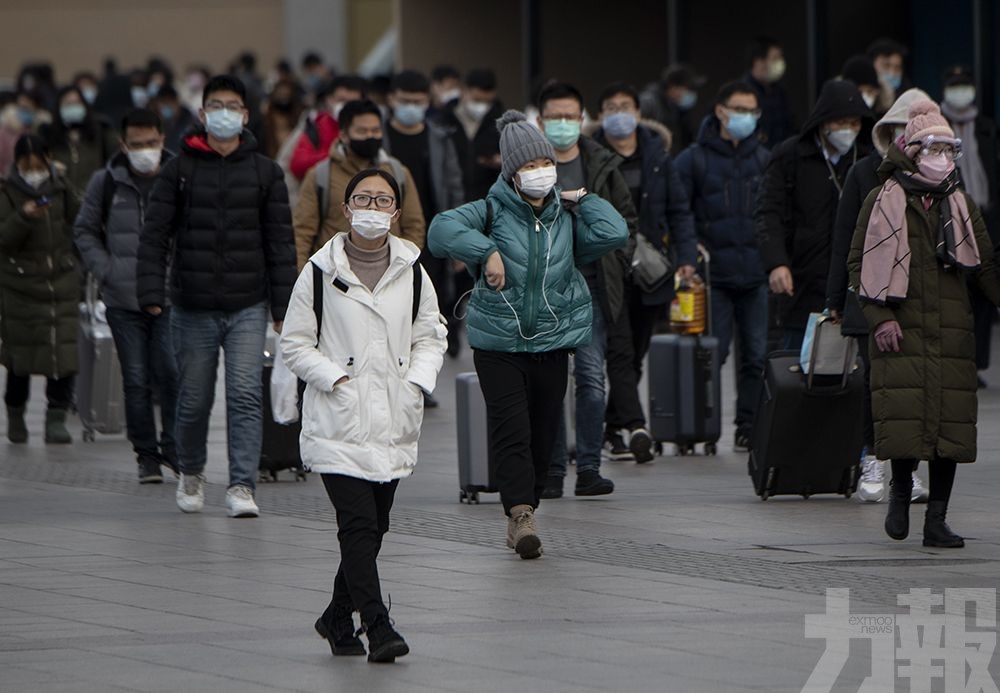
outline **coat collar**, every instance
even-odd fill
[[[323,271],[327,281],[331,284],[338,279],[349,287],[348,294],[359,298],[364,295],[371,296],[371,292],[363,285],[351,269],[349,260],[345,251],[346,233],[339,233],[334,236],[310,258],[310,262],[314,263]],[[408,241],[390,234],[388,238],[389,246],[390,266],[376,288],[376,292],[417,262],[419,251],[415,245]]]

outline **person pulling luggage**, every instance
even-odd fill
[[[372,167],[357,174],[346,186],[342,212],[351,225],[350,233],[334,235],[310,259],[293,288],[281,335],[281,353],[290,370],[306,383],[302,405],[301,455],[304,466],[320,474],[337,516],[341,561],[334,583],[332,600],[314,627],[329,642],[334,655],[361,655],[366,651],[354,631],[353,611],[359,611],[369,646],[369,662],[389,662],[410,652],[407,644],[394,628],[382,599],[376,563],[398,482],[413,473],[426,395],[433,392],[447,346],[447,332],[431,280],[417,261],[420,251],[413,243],[389,234],[391,224],[398,219],[401,197],[399,185],[390,173]]]
[[[869,195],[859,217],[849,257],[850,285],[857,294],[870,329],[871,380],[876,456],[893,462],[885,532],[895,540],[908,537],[913,470],[919,460],[929,460],[929,498],[925,517],[923,545],[955,549],[964,546],[964,539],[950,530],[945,520],[958,462],[976,461],[977,378],[973,326],[966,276],[970,274],[989,299],[1000,304],[1000,285],[993,259],[993,250],[980,210],[961,186],[954,161],[960,154],[960,142],[934,102],[921,99],[911,104],[904,134],[890,145],[886,161],[878,168],[883,185]]]
[[[521,112],[510,110],[497,120],[502,171],[486,198],[437,215],[429,229],[428,244],[434,255],[463,261],[477,277],[468,307],[468,336],[487,409],[491,455],[495,463],[497,485],[507,519],[507,545],[525,559],[539,558],[542,550],[534,515],[544,490],[567,384],[569,351],[591,342],[593,321],[591,297],[586,282],[577,267],[592,262],[627,243],[628,229],[624,219],[608,202],[584,189],[563,191],[556,187],[556,153],[547,139]]]

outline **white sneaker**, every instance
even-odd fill
[[[254,491],[245,485],[235,485],[228,489],[226,495],[226,503],[229,517],[240,518],[258,517],[259,513],[259,509],[254,499]]]
[[[861,478],[858,488],[858,497],[861,502],[870,502],[875,503],[882,502],[886,497],[886,486],[884,472],[884,462],[872,457],[868,457],[863,461]]]
[[[912,473],[912,482],[911,503],[924,503],[928,501],[929,495],[929,490],[919,477],[915,471]]]
[[[181,472],[176,494],[176,503],[181,510],[186,513],[195,513],[202,511],[204,504],[204,494],[205,476],[201,474],[195,475],[187,475]]]

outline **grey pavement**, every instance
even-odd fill
[[[384,592],[392,596],[392,614],[413,652],[393,665],[369,665],[364,658],[333,658],[311,624],[327,603],[338,559],[334,516],[318,478],[259,485],[260,519],[228,520],[222,504],[226,478],[224,398],[218,397],[210,435],[208,499],[203,515],[182,515],[173,504],[175,482],[139,487],[129,446],[121,435],[60,448],[41,443],[43,395],[38,381],[30,408],[31,443],[21,447],[0,440],[0,692],[134,691],[369,691],[801,691],[826,649],[824,640],[805,638],[805,616],[824,613],[826,588],[850,587],[853,614],[905,614],[896,597],[912,588],[996,588],[1000,582],[999,388],[980,395],[980,463],[960,467],[950,515],[951,525],[970,539],[961,551],[925,549],[919,544],[921,509],[913,511],[914,534],[906,542],[891,542],[881,530],[885,507],[834,497],[756,499],[746,469],[746,456],[731,452],[731,368],[725,368],[726,426],[718,457],[661,457],[649,465],[605,463],[602,471],[618,485],[613,495],[596,499],[573,498],[571,470],[564,499],[543,502],[538,518],[546,555],[538,561],[521,561],[504,546],[505,521],[496,496],[483,496],[481,505],[458,504],[453,376],[472,367],[468,352],[445,366],[438,395],[443,407],[426,414],[419,465],[414,476],[402,482],[380,562]],[[857,640],[833,691],[856,691],[873,669],[869,643]],[[1000,656],[993,656],[988,672],[1000,681]],[[1000,387],[1000,367],[985,376]],[[896,690],[910,690],[910,681],[900,678]]]

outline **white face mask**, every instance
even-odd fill
[[[137,172],[141,174],[149,174],[155,171],[161,162],[162,150],[158,148],[145,149],[129,150],[127,154],[130,166]]]
[[[389,233],[392,221],[392,214],[375,210],[351,210],[351,228],[362,237],[368,240],[376,240],[383,237]]]
[[[35,170],[24,172],[19,170],[19,174],[26,184],[37,190],[39,188],[50,178],[50,171],[39,171]]]
[[[452,101],[458,100],[461,96],[461,90],[457,88],[446,90],[439,94],[439,99],[442,104],[446,104]]]
[[[944,101],[950,106],[959,110],[964,110],[974,103],[976,96],[976,87],[969,85],[961,85],[944,88]]]
[[[517,174],[519,181],[519,190],[528,197],[534,199],[542,199],[546,197],[557,182],[557,171],[556,166],[552,165],[535,169],[522,171]]]
[[[864,102],[869,109],[873,108],[875,104],[877,99],[877,95],[873,94],[862,93],[862,98]]]
[[[479,101],[467,101],[465,105],[466,110],[469,115],[476,120],[482,120],[492,107],[491,103]]]
[[[853,146],[858,134],[855,130],[848,128],[843,129],[827,131],[826,137],[829,142],[841,156],[847,154]]]

